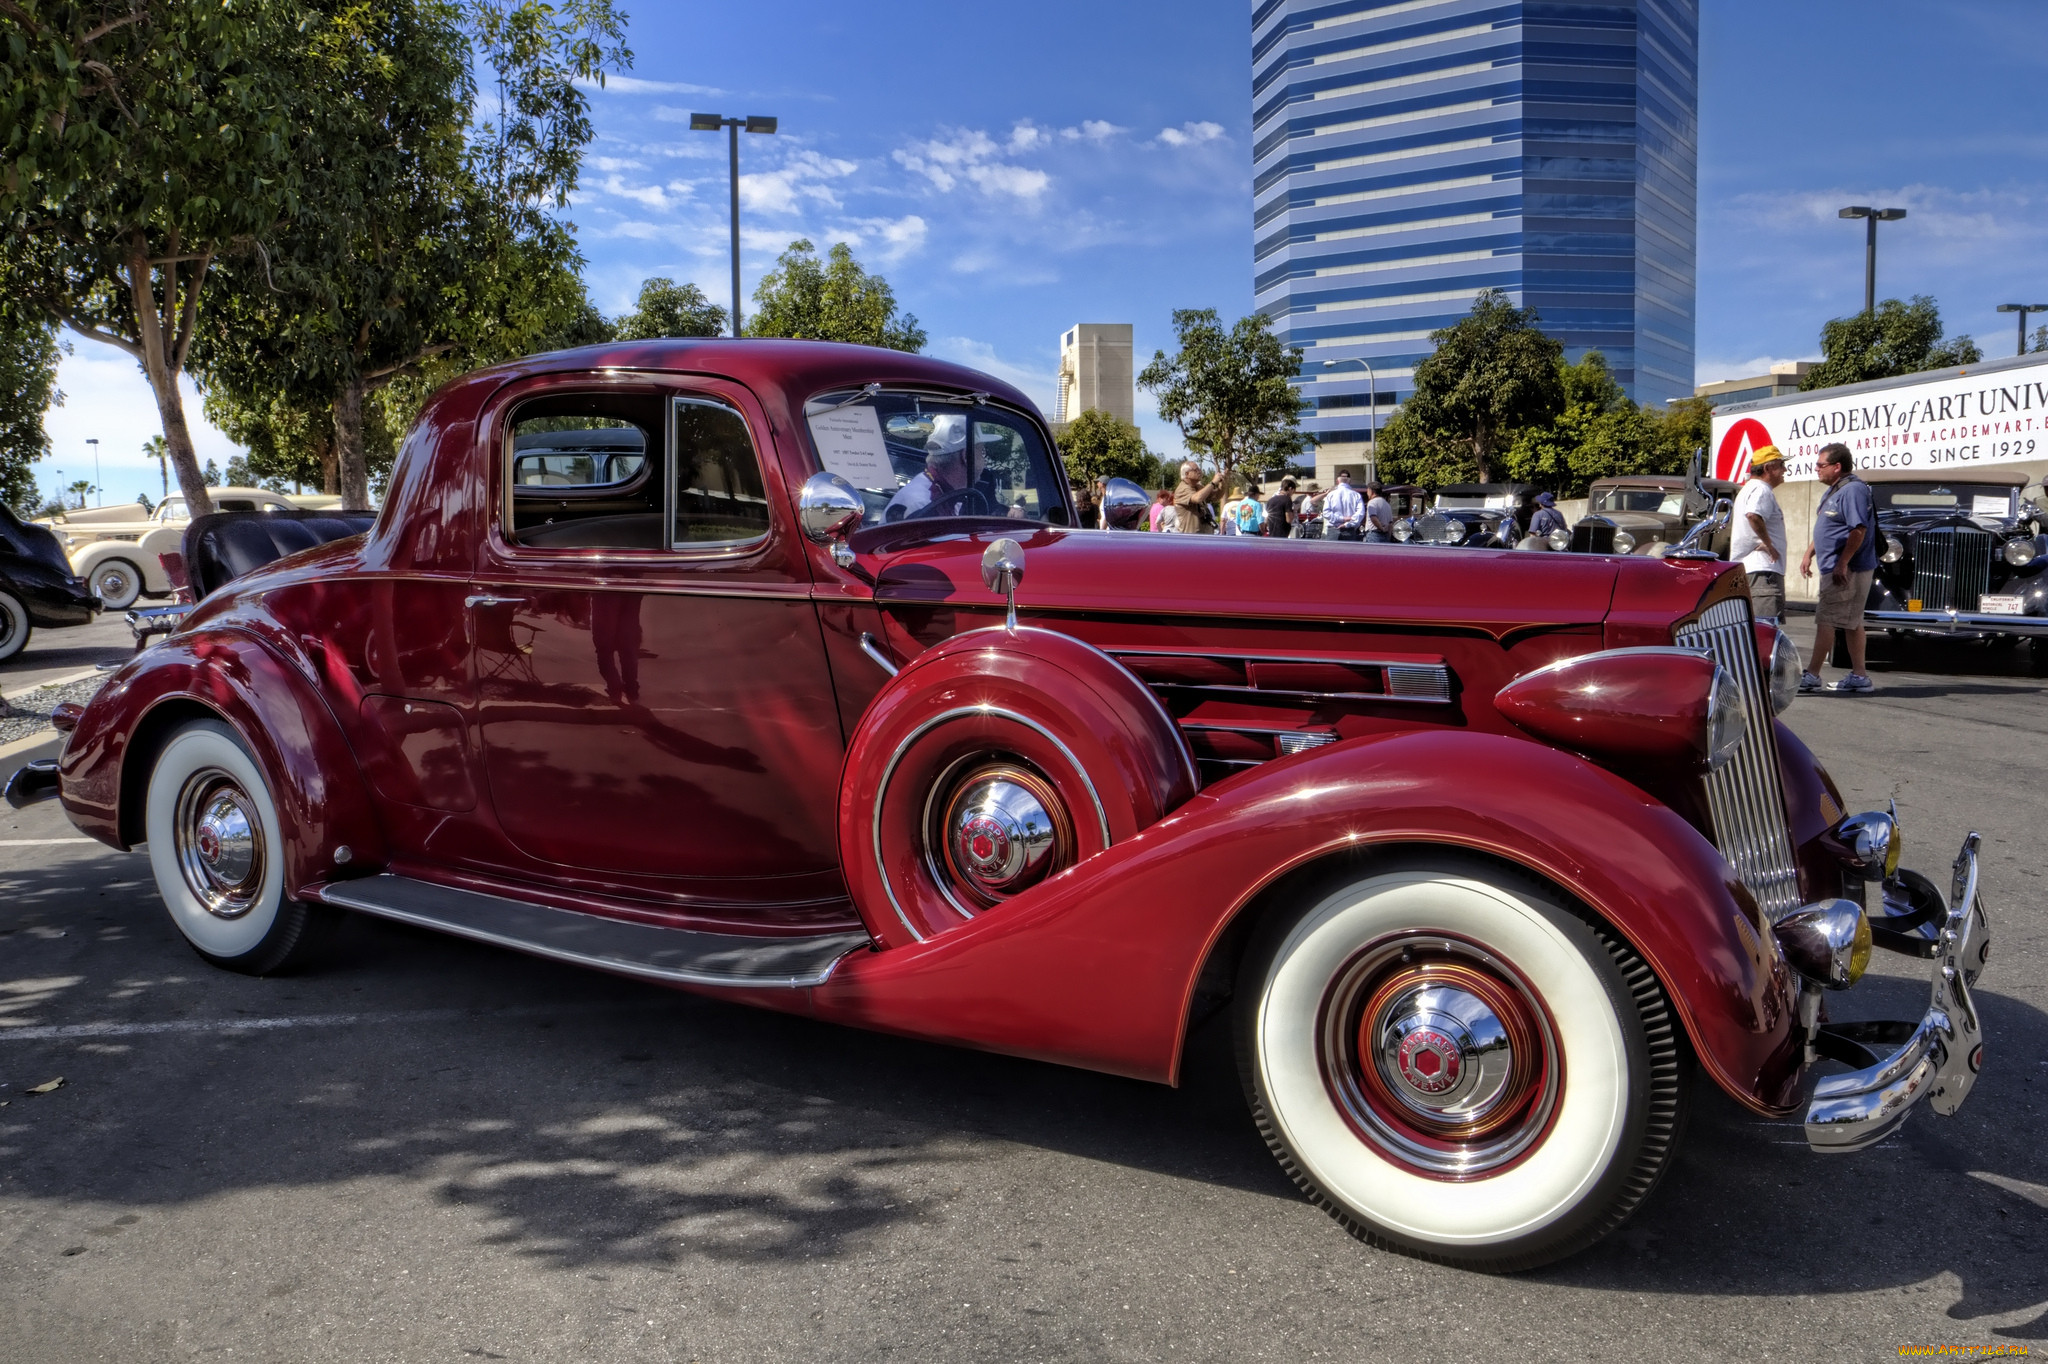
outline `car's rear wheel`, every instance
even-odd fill
[[[1236,996],[1240,1069],[1253,1113],[1274,1154],[1308,1195],[1361,1238],[1389,1249],[1473,1269],[1505,1271],[1541,1265],[1589,1245],[1620,1224],[1654,1187],[1675,1148],[1685,1109],[1685,1046],[1656,977],[1626,944],[1542,883],[1493,863],[1456,857],[1414,857],[1384,862],[1322,888],[1299,912],[1267,921],[1246,953]]]
[[[12,658],[25,648],[32,634],[32,624],[25,606],[18,598],[7,592],[0,590],[0,662]]]
[[[145,584],[140,568],[130,561],[120,558],[109,558],[96,566],[91,575],[92,590],[101,599],[104,609],[111,611],[126,610],[139,598]]]
[[[332,910],[295,901],[284,895],[281,831],[276,804],[264,774],[230,727],[219,720],[199,720],[176,731],[158,753],[146,790],[145,823],[148,851],[160,894],[177,929],[200,956],[222,968],[259,976],[301,966],[316,954],[337,914]]]

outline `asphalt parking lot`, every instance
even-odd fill
[[[1984,1076],[1958,1118],[1917,1114],[1900,1137],[1855,1157],[1811,1155],[1795,1126],[1760,1123],[1702,1084],[1681,1161],[1649,1205],[1609,1243],[1564,1265],[1512,1278],[1483,1278],[1369,1250],[1300,1199],[1251,1128],[1219,1028],[1204,1030],[1180,1090],[830,1028],[645,987],[376,922],[356,922],[322,970],[257,981],[210,970],[181,945],[155,897],[145,859],[79,841],[54,805],[0,815],[0,1359],[15,1360],[398,1360],[1877,1359],[1914,1345],[2028,1345],[2048,1340],[2048,993],[2040,875],[2048,684],[2013,656],[1926,650],[1876,666],[1877,696],[1802,699],[1789,715],[1859,809],[1898,799],[1909,861],[1940,880],[1966,830],[1981,829],[1996,952],[1977,994],[1988,1038]],[[1920,964],[1883,956],[1837,1016],[1917,1016],[1927,1000]]]

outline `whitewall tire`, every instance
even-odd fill
[[[317,950],[334,912],[292,900],[284,894],[281,824],[267,778],[230,727],[219,720],[199,720],[178,729],[159,750],[147,786],[145,809],[147,846],[158,889],[176,927],[196,952],[217,966],[250,974],[270,974],[301,965]]]
[[[1655,976],[1623,941],[1539,880],[1483,860],[1438,855],[1381,861],[1319,888],[1296,913],[1280,913],[1260,927],[1242,964],[1236,997],[1238,1054],[1248,1100],[1269,1145],[1300,1186],[1358,1236],[1389,1249],[1475,1269],[1520,1270],[1568,1255],[1612,1231],[1647,1196],[1668,1162],[1683,1124],[1687,1059],[1682,1038]]]
[[[32,634],[32,625],[25,605],[11,593],[0,591],[0,661],[11,659],[25,648]]]
[[[92,570],[90,582],[93,591],[101,600],[106,611],[120,611],[132,606],[145,589],[143,575],[138,565],[118,557],[105,559]]]

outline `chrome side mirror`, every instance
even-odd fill
[[[866,505],[856,489],[842,476],[827,470],[811,476],[802,487],[799,498],[799,520],[804,534],[814,543],[831,545],[835,563],[843,568],[852,566],[855,557],[845,542],[847,536],[859,526],[865,515]]]
[[[1139,529],[1149,510],[1151,499],[1144,489],[1130,479],[1112,478],[1106,482],[1102,506],[1104,528],[1129,531]]]
[[[1004,593],[1007,601],[1006,629],[1013,635],[1017,630],[1016,591],[1024,576],[1024,552],[1018,542],[1007,537],[996,540],[984,553],[981,564],[982,581],[989,590]]]

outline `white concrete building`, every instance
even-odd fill
[[[1061,336],[1055,423],[1071,421],[1083,411],[1098,408],[1126,422],[1135,422],[1133,324],[1076,324]]]

